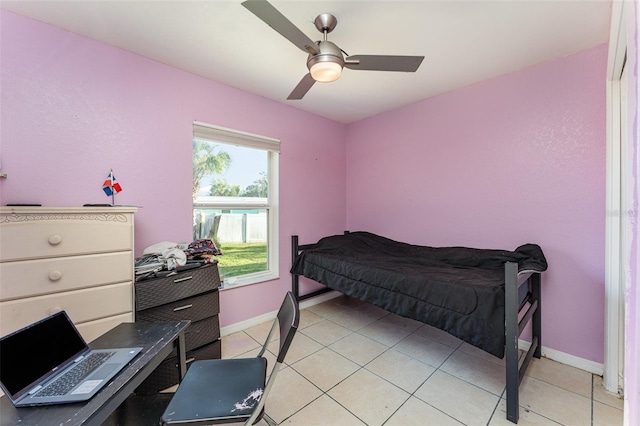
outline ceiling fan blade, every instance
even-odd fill
[[[360,70],[385,71],[410,72],[415,72],[421,64],[425,56],[404,56],[382,55],[355,55],[347,57],[344,66],[349,69]]]
[[[312,86],[314,85],[315,81],[308,72],[301,80],[288,97],[287,100],[299,100],[303,98],[305,94],[309,91]]]
[[[266,0],[247,0],[241,4],[260,19],[299,48],[309,54],[318,54],[320,51],[316,43],[312,40],[299,29]]]

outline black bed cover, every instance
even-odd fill
[[[520,273],[533,271],[540,272],[547,270],[547,263],[541,248],[534,244],[524,244],[513,251],[459,247],[432,247],[415,245],[399,242],[367,232],[353,232],[346,234],[323,238],[311,248],[304,251],[298,256],[291,269],[292,273],[305,276],[349,296],[372,304],[399,315],[417,320],[443,330],[500,358],[504,357],[505,333],[504,282],[505,275],[504,262],[517,262]]]

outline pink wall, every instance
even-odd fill
[[[222,326],[232,324],[276,309],[285,291],[290,288],[290,235],[295,232],[314,237],[342,231],[345,226],[345,126],[238,90],[20,16],[0,9],[1,49],[1,173],[7,173],[9,178],[0,180],[0,204],[35,202],[48,206],[77,206],[87,203],[110,202],[100,188],[111,167],[124,189],[115,199],[118,204],[142,206],[135,219],[136,252],[140,254],[145,247],[160,241],[191,241],[192,122],[196,120],[281,139],[280,176],[280,280],[222,292]],[[309,128],[323,128],[316,136]]]
[[[289,284],[289,236],[296,232],[305,243],[344,229],[373,231],[402,240],[423,244],[513,248],[527,241],[542,245],[551,265],[544,282],[544,346],[598,362],[603,360],[605,160],[605,87],[606,47],[601,47],[452,92],[348,126],[344,126],[7,12],[0,10],[1,52],[1,171],[10,177],[0,181],[0,202],[39,202],[45,205],[71,206],[108,201],[99,186],[111,166],[124,187],[116,202],[143,206],[136,218],[136,251],[160,240],[188,241],[191,228],[191,122],[197,120],[281,139],[280,178],[280,280],[226,291],[222,295],[222,325],[232,324],[274,309]],[[307,129],[322,126],[322,136],[315,136]]]
[[[432,98],[350,125],[347,138],[347,225],[350,230],[370,230],[398,240],[435,246],[461,245],[474,247],[515,249],[518,245],[529,242],[541,244],[550,266],[543,279],[543,346],[598,362],[603,362],[605,185],[605,87],[607,48],[603,46]]]

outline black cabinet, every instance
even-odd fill
[[[157,322],[184,320],[192,321],[185,331],[187,365],[197,359],[221,358],[221,347],[219,321],[219,296],[218,289],[220,282],[217,264],[208,264],[199,268],[187,270],[161,278],[149,279],[135,283],[136,321]],[[142,394],[155,393],[178,383],[177,355],[174,351],[135,392]]]

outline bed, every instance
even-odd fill
[[[518,420],[518,386],[532,356],[541,357],[540,291],[541,273],[547,269],[547,263],[541,248],[534,244],[525,244],[512,251],[455,247],[434,247],[414,245],[400,242],[367,232],[345,232],[345,234],[326,237],[313,244],[299,245],[298,236],[292,236],[292,291],[297,300],[301,301],[332,290],[374,305],[393,313],[420,321],[445,331],[499,358],[506,357],[507,418],[515,424]],[[529,321],[533,324],[531,346],[519,367],[518,338]],[[323,284],[326,288],[300,296],[299,285],[300,275]]]

